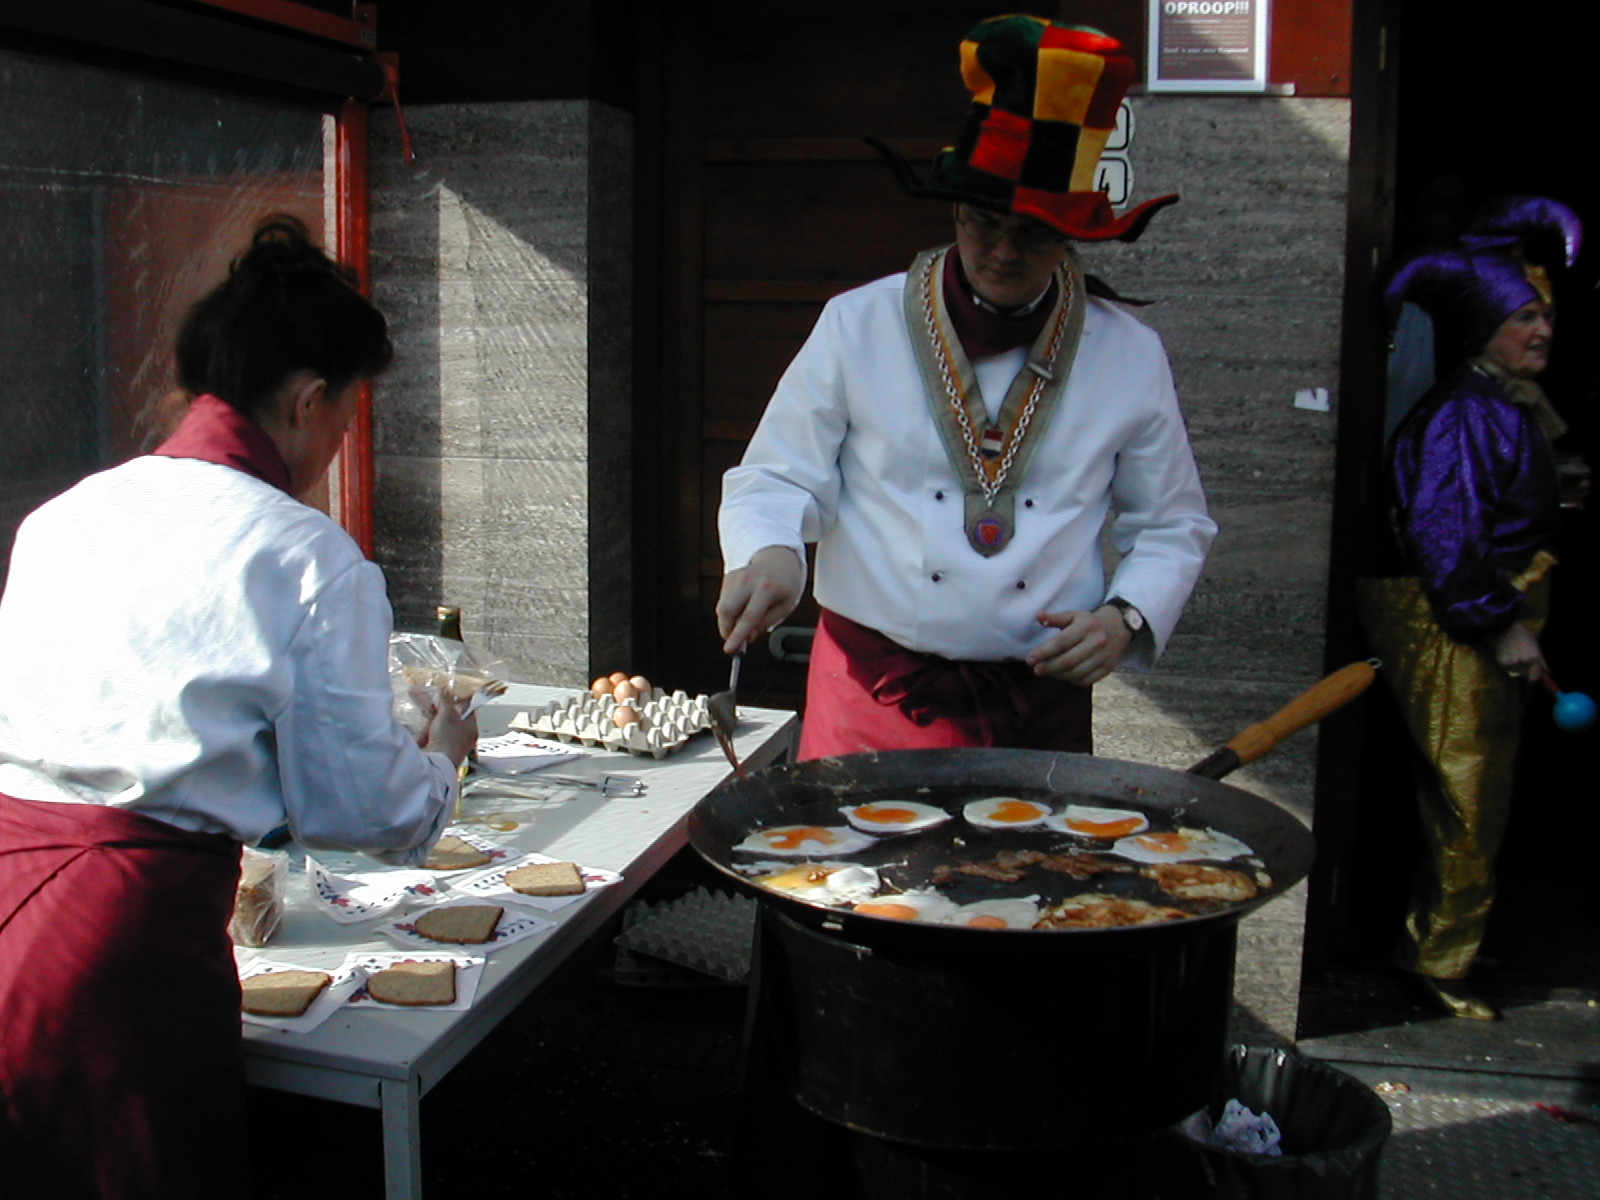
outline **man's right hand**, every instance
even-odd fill
[[[733,654],[775,626],[792,612],[800,600],[806,573],[804,563],[791,547],[770,545],[757,552],[747,566],[727,573],[724,579],[716,607],[719,633],[725,638],[724,652]]]

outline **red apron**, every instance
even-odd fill
[[[907,650],[878,632],[824,609],[812,647],[799,760],[872,751],[958,747],[999,747],[1092,753],[1092,690],[1036,674],[1023,662],[962,662]]]
[[[0,795],[0,1196],[13,1197],[181,1200],[237,1193],[244,1159],[244,1096],[238,980],[226,930],[238,876],[239,846],[226,836],[187,832],[129,811],[93,805],[33,802]]]

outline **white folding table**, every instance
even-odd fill
[[[685,817],[694,804],[732,772],[712,736],[698,734],[686,747],[660,760],[615,753],[595,753],[554,768],[555,773],[598,780],[609,773],[639,776],[647,789],[638,797],[603,796],[590,788],[565,791],[510,832],[493,835],[506,845],[621,873],[624,881],[550,914],[557,928],[495,951],[488,959],[473,1005],[465,1011],[443,1012],[341,1009],[309,1034],[292,1034],[251,1024],[244,1025],[247,1077],[254,1085],[381,1109],[388,1200],[421,1200],[420,1100],[685,844]],[[241,962],[257,955],[322,970],[337,967],[351,951],[393,952],[397,947],[373,932],[381,920],[341,926],[315,909],[300,878],[281,929],[265,949],[240,952]],[[792,755],[799,722],[792,712],[741,707],[735,744],[742,761],[756,769]],[[502,732],[515,713],[571,692],[528,685],[513,685],[504,696],[478,711],[483,736]],[[474,793],[471,804],[483,806],[482,793]]]

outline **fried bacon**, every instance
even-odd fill
[[[1066,853],[1040,856],[1039,865],[1046,869],[1067,875],[1081,881],[1102,873],[1131,873],[1133,868],[1126,864],[1105,858],[1098,855],[1075,851]]]
[[[992,860],[941,866],[934,870],[932,879],[935,884],[951,883],[959,876],[976,877],[1001,882],[1018,882],[1025,878],[1028,867],[1035,866],[1067,875],[1081,881],[1103,873],[1130,873],[1135,869],[1126,864],[1094,854],[1079,852],[1052,854],[1034,850],[1001,850]]]
[[[1174,908],[1159,906],[1141,900],[1094,894],[1085,894],[1066,899],[1044,910],[1035,925],[1035,929],[1109,928],[1158,923],[1185,918],[1190,914]]]
[[[953,865],[943,865],[934,869],[931,876],[933,884],[947,884],[955,882],[959,876],[975,877],[1000,882],[1017,882],[1023,879],[1026,873],[1025,869],[1004,867],[996,862],[965,863]]]

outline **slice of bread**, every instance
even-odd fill
[[[477,944],[489,941],[492,937],[504,910],[497,906],[473,905],[456,905],[430,910],[416,919],[413,926],[418,934],[435,941],[462,944]]]
[[[376,973],[367,979],[367,991],[372,998],[385,1003],[408,1006],[440,1005],[453,1003],[456,997],[455,978],[455,964],[448,962],[419,962],[405,961]]]
[[[455,871],[485,865],[492,861],[492,856],[452,834],[439,839],[423,864],[425,869],[440,871]]]
[[[585,888],[581,875],[576,865],[570,862],[559,862],[524,866],[508,872],[504,878],[505,885],[519,893],[534,896],[562,896],[583,894]]]
[[[331,976],[325,972],[304,970],[286,970],[259,973],[241,982],[243,1011],[256,1015],[279,1017],[297,1017],[304,1014],[318,995],[331,984]]]

